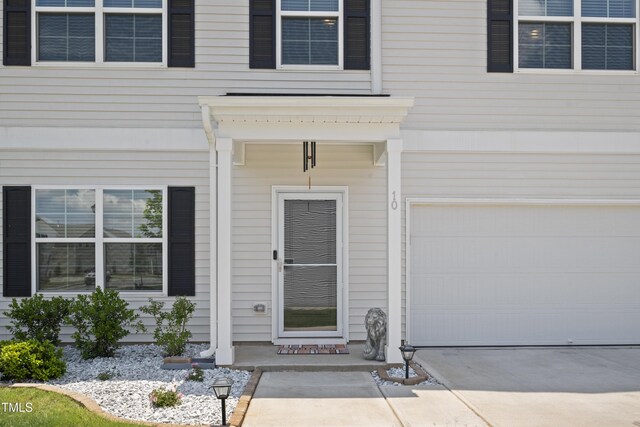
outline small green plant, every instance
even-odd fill
[[[171,312],[163,311],[164,306],[164,302],[155,301],[149,297],[149,305],[139,308],[143,313],[151,315],[154,317],[156,325],[153,336],[157,343],[163,350],[164,356],[172,356],[181,355],[184,351],[186,344],[191,336],[191,332],[186,329],[186,325],[192,316],[195,310],[195,304],[184,297],[178,297],[172,307]]]
[[[128,308],[128,303],[121,298],[116,291],[110,290],[103,291],[100,287],[96,289],[91,295],[79,295],[71,305],[69,315],[65,317],[65,323],[73,326],[77,329],[72,335],[75,341],[75,346],[81,351],[82,357],[86,359],[98,357],[110,357],[114,356],[119,340],[130,334],[128,327],[134,327],[136,332],[145,330],[142,322],[136,322],[138,316],[134,311]]]
[[[101,381],[106,381],[111,379],[114,378],[115,374],[113,372],[109,371],[105,371],[98,374],[96,378]]]
[[[41,293],[29,298],[24,298],[19,301],[14,298],[9,307],[11,309],[3,314],[10,319],[10,326],[5,326],[13,336],[15,340],[22,341],[33,339],[42,342],[46,340],[55,345],[59,344],[59,335],[62,321],[69,312],[69,308],[72,301],[59,296],[48,299],[44,299]]]
[[[62,359],[62,350],[56,347],[48,341],[41,342],[34,340],[26,341],[5,341],[0,343],[0,371],[3,379],[7,380],[22,381],[31,379],[35,380],[44,381],[62,376],[66,370],[66,364]]]
[[[171,407],[176,406],[180,404],[183,396],[182,393],[177,392],[177,386],[174,384],[171,388],[167,389],[163,388],[157,388],[152,391],[149,396],[150,401],[153,407]]]
[[[193,364],[192,367],[192,371],[187,375],[186,380],[190,381],[203,382],[204,380],[204,370],[195,364]]]

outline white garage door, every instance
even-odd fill
[[[553,205],[520,204],[508,205],[471,203],[467,204],[413,204],[410,210],[410,239],[409,340],[413,345],[545,345],[580,344],[640,344],[640,206],[599,204]]]

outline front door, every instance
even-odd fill
[[[342,193],[326,193],[278,193],[278,250],[277,254],[278,274],[278,337],[342,337],[342,230],[343,224],[342,211],[343,197]]]

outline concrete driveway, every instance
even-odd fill
[[[507,426],[511,427],[528,426],[542,427],[547,426],[619,426],[640,427],[640,347],[615,348],[594,347],[589,348],[469,349],[424,349],[417,352],[416,359],[430,372],[444,383],[465,404],[491,426]]]

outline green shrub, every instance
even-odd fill
[[[181,401],[183,395],[177,391],[175,384],[171,389],[158,388],[151,391],[149,398],[152,406],[157,407],[171,407],[179,405]]]
[[[14,297],[10,305],[10,311],[4,312],[4,315],[11,319],[11,325],[6,327],[17,341],[24,341],[32,339],[42,342],[46,340],[58,346],[59,342],[59,335],[61,324],[64,318],[69,312],[69,308],[72,301],[59,296],[51,298],[50,300],[43,298],[42,294],[36,294],[35,296],[21,299],[19,303]]]
[[[192,371],[187,375],[186,380],[189,381],[203,382],[204,380],[204,373],[203,369],[198,366],[194,364],[193,366],[192,364]]]
[[[149,300],[149,305],[139,308],[142,312],[153,316],[156,323],[156,328],[153,335],[156,342],[163,350],[164,356],[175,356],[183,353],[187,342],[191,336],[191,332],[186,329],[186,325],[192,316],[195,310],[195,304],[184,297],[178,297],[172,307],[171,312],[163,311],[164,302],[154,301],[151,297]]]
[[[71,304],[69,315],[65,317],[65,323],[73,326],[77,329],[72,335],[75,341],[75,345],[81,352],[83,358],[108,357],[114,356],[119,341],[131,332],[126,328],[133,326],[137,332],[145,329],[140,322],[135,322],[139,317],[134,311],[128,308],[128,303],[121,298],[116,291],[110,290],[103,291],[100,287],[96,289],[91,295],[78,295],[77,299]]]
[[[115,377],[115,375],[113,372],[109,371],[106,371],[99,373],[96,378],[101,381],[106,381],[111,379]]]
[[[62,350],[56,347],[48,341],[42,342],[34,340],[26,341],[7,341],[0,343],[0,372],[4,380],[24,381],[30,379],[45,381],[62,376],[66,370],[66,364],[62,359]]]

